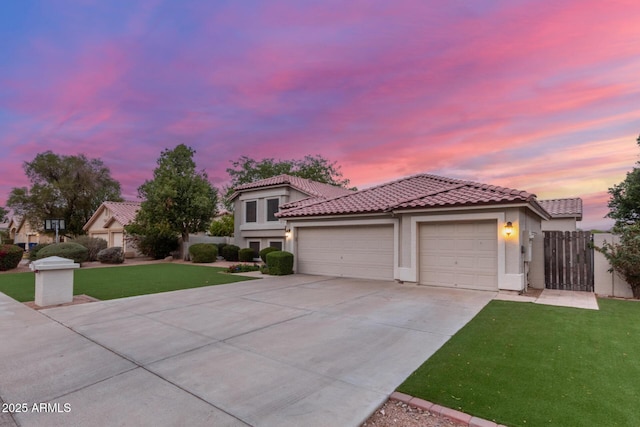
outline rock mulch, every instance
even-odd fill
[[[362,427],[466,427],[469,425],[459,423],[441,415],[398,401],[392,400],[388,400],[384,405],[375,412],[366,422],[362,424]]]

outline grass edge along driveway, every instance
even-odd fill
[[[207,286],[252,280],[250,277],[221,273],[226,269],[218,267],[199,266],[186,264],[151,264],[139,265],[81,269],[74,270],[74,295],[85,294],[101,300],[105,300]],[[35,292],[35,278],[33,272],[0,274],[0,291],[21,302],[33,301]]]
[[[600,311],[548,306],[518,302],[492,301],[470,322],[455,335],[435,354],[405,380],[398,391],[509,426],[640,426],[640,406],[638,400],[640,377],[640,302],[599,299]]]

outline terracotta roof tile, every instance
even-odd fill
[[[508,188],[426,174],[421,174],[408,177],[331,199],[282,210],[278,215],[283,218],[305,216],[382,212],[400,209],[478,205],[521,202],[535,202],[535,195],[527,192]]]
[[[113,202],[107,201],[102,204],[111,212],[113,218],[117,221],[124,226],[134,221],[137,213],[141,206],[141,202]]]
[[[273,186],[288,185],[310,196],[319,198],[326,199],[353,193],[353,191],[337,186],[321,183],[307,179],[285,174],[241,185],[234,189],[235,192],[230,199],[233,199],[243,190],[255,189]]]
[[[570,217],[574,217],[581,221],[583,213],[583,203],[581,198],[566,198],[564,199],[559,199],[539,200],[539,204],[550,214],[552,218]]]

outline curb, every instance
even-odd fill
[[[454,421],[465,425],[469,427],[508,427],[503,425],[467,414],[456,410],[444,407],[422,399],[398,392],[394,392],[389,396],[389,400],[399,401],[408,405],[416,407],[423,410],[428,411],[434,414],[448,418]]]

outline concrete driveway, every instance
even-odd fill
[[[401,382],[495,296],[492,292],[439,289],[391,282],[295,275],[37,311],[32,310],[0,293],[0,397],[8,404],[25,403],[29,410],[9,416],[0,413],[0,425],[17,423],[23,426],[70,425],[311,426],[356,426],[365,420]]]

